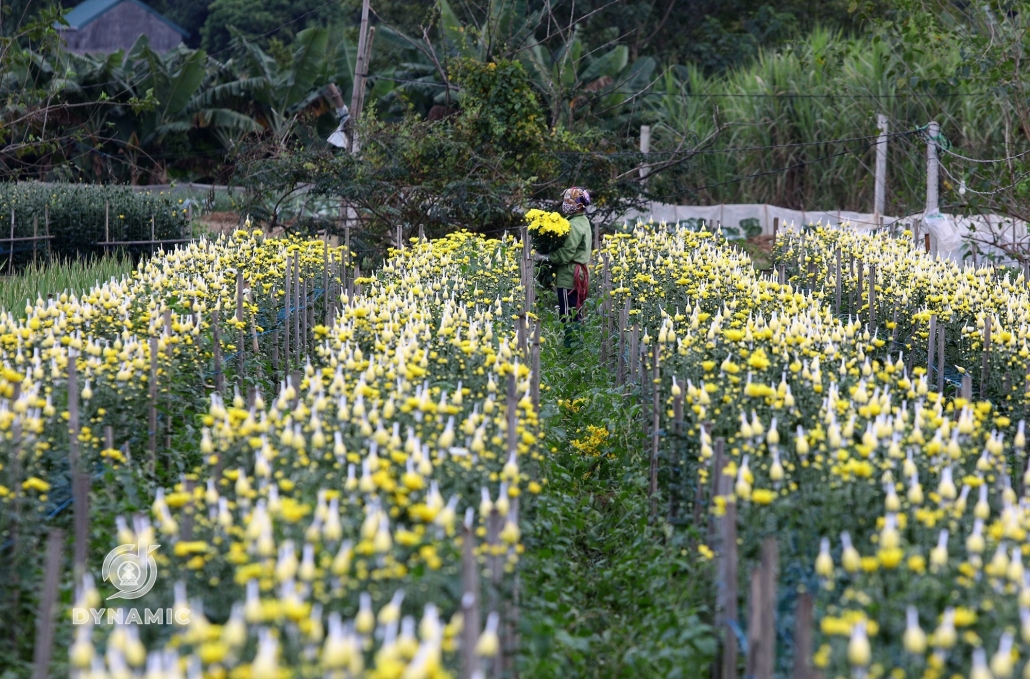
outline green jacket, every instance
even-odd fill
[[[574,281],[573,272],[575,263],[587,265],[590,259],[592,243],[591,226],[585,214],[581,212],[569,219],[570,225],[570,231],[562,247],[550,255],[550,261],[556,268],[556,287],[570,289],[574,288]]]

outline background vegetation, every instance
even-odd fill
[[[947,0],[762,4],[758,2],[557,2],[523,0],[376,2],[365,113],[347,129],[363,141],[364,152],[351,156],[324,142],[337,123],[331,84],[350,102],[356,57],[358,2],[266,4],[258,12],[233,0],[155,4],[192,33],[186,46],[157,55],[143,38],[125,54],[78,56],[61,51],[51,27],[55,4],[5,4],[3,59],[0,171],[7,179],[148,184],[190,180],[247,187],[249,199],[238,207],[270,226],[337,229],[346,204],[375,248],[400,225],[404,233],[441,233],[463,225],[495,233],[511,226],[513,209],[553,200],[570,183],[588,184],[601,198],[600,222],[649,200],[678,203],[773,203],[795,208],[871,210],[876,115],[887,114],[891,129],[887,213],[904,215],[922,209],[925,187],[925,124],[940,121],[943,147],[972,158],[1011,158],[1006,162],[983,165],[946,155],[941,204],[954,211],[994,210],[1025,217],[1024,149],[1030,139],[1030,101],[1022,61],[1030,3],[988,3],[975,9]],[[646,158],[637,151],[640,126],[653,127],[652,151]],[[299,191],[317,200],[294,204]]]

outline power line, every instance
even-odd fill
[[[946,154],[954,156],[965,161],[980,164],[992,164],[1006,162],[1018,159],[1030,154],[1030,150],[1025,151],[1008,157],[996,159],[977,159],[964,156],[953,151],[948,147],[938,145],[938,148],[942,150]]]
[[[965,182],[955,178],[943,163],[939,163],[939,166],[948,177],[954,182],[960,185],[966,191],[977,195],[988,196],[992,196],[998,193],[1012,189],[1022,181],[1025,177],[1030,176],[1030,170],[1021,174],[1010,184],[991,191],[978,191],[965,186]]]

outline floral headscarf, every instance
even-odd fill
[[[563,213],[570,214],[582,211],[591,204],[591,200],[589,192],[585,189],[577,187],[571,187],[563,193],[561,209]]]

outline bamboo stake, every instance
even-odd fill
[[[461,601],[463,617],[461,652],[462,656],[461,679],[472,679],[478,672],[478,659],[475,650],[481,626],[479,572],[475,552],[475,537],[471,527],[464,525],[462,535],[462,581],[463,595]]]
[[[323,306],[325,310],[325,325],[329,326],[331,322],[329,310],[330,303],[329,284],[329,280],[330,260],[328,242],[328,233],[327,238],[324,242],[323,255],[323,279],[322,284]]]
[[[989,371],[991,347],[992,319],[990,313],[986,313],[984,320],[982,364],[980,391],[979,398],[986,401],[987,395],[987,388],[989,375]]]
[[[841,250],[838,245],[835,252],[835,313],[839,316],[841,308],[842,285],[841,276]]]
[[[236,322],[239,323],[243,321],[244,315],[244,280],[242,270],[237,271],[236,286]],[[237,379],[238,383],[242,385],[245,373],[245,332],[243,328],[239,328],[239,339],[237,349],[238,372]]]
[[[531,358],[532,381],[531,382],[531,398],[535,414],[539,412],[540,398],[540,362],[541,340],[541,324],[538,319],[534,324],[533,339]]]
[[[720,574],[723,595],[721,624],[723,637],[722,678],[737,677],[737,638],[731,623],[736,624],[738,615],[737,594],[738,567],[737,558],[737,549],[736,502],[728,497],[722,519],[722,552]],[[727,479],[724,484],[730,485]]]
[[[292,257],[288,252],[285,259],[284,303],[285,302],[284,310],[285,312],[284,321],[285,328],[284,341],[284,353],[285,367],[284,369],[288,371],[291,362],[290,339],[290,327],[293,301],[292,294],[292,275],[291,271],[292,263]]]
[[[301,365],[302,349],[302,338],[300,330],[301,315],[300,270],[299,253],[295,252],[293,258],[294,262],[293,269],[294,280],[293,281],[294,303],[293,321],[294,357],[294,365]]]
[[[59,595],[59,580],[62,568],[64,543],[64,531],[55,528],[49,530],[47,542],[43,583],[40,600],[40,606],[37,612],[37,620],[33,662],[33,679],[47,679],[49,675],[49,667],[52,657],[54,641],[54,611]]]
[[[224,376],[222,370],[222,359],[221,342],[219,326],[219,311],[217,308],[212,311],[212,318],[211,322],[212,328],[212,337],[213,355],[215,378],[215,389],[221,395],[224,391]]]
[[[507,450],[509,454],[517,451],[516,428],[516,410],[517,402],[515,376],[513,372],[508,374],[506,397],[507,437]]]
[[[657,508],[658,470],[659,436],[660,412],[660,347],[656,340],[653,346],[652,369],[652,411],[651,444],[649,478],[649,494],[651,506],[650,508],[652,519],[656,516]]]
[[[876,299],[875,295],[876,277],[876,266],[872,262],[869,266],[868,291],[869,319],[869,329],[870,333],[875,333],[876,327]]]
[[[813,602],[812,595],[806,591],[799,595],[795,616],[796,623],[794,638],[794,658],[792,679],[812,679],[812,673],[809,667],[809,663],[812,656],[812,631],[814,623],[813,617]]]
[[[634,323],[630,333],[630,358],[629,381],[633,382],[637,380],[638,365],[639,353],[639,324]]]
[[[151,336],[149,340],[150,356],[150,368],[148,386],[149,403],[148,420],[148,469],[153,472],[155,468],[157,441],[157,380],[158,358],[158,340],[157,336]]]
[[[938,330],[938,349],[937,354],[938,366],[937,385],[939,394],[943,395],[944,389],[945,365],[945,327],[942,325]]]
[[[937,318],[936,314],[932,314],[929,322],[928,345],[928,361],[927,365],[928,379],[931,385],[933,384],[931,379],[935,362],[935,346],[936,336]]]
[[[84,484],[81,478],[79,439],[80,429],[79,390],[77,374],[76,351],[68,350],[68,376],[69,446],[72,477],[73,512],[73,524],[75,529],[74,562],[77,576],[85,571],[88,534],[88,483]]]

